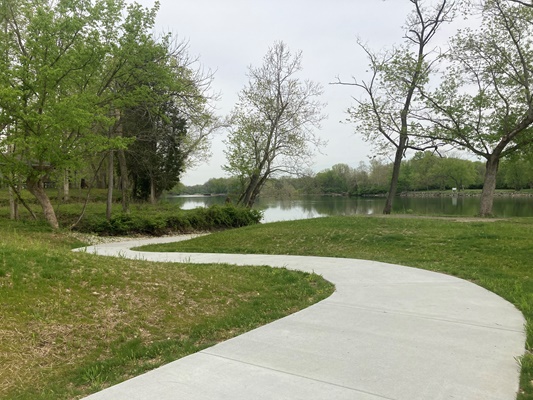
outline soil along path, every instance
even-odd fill
[[[91,400],[184,399],[193,400],[306,399],[408,400],[447,399],[478,400],[516,400],[520,370],[517,359],[524,353],[525,336],[523,316],[514,306],[492,293],[469,282],[445,275],[418,269],[364,260],[294,256],[134,252],[130,248],[150,243],[183,240],[189,237],[174,237],[111,243],[88,247],[85,251],[105,256],[116,256],[165,262],[224,263],[243,265],[267,265],[318,273],[336,285],[336,292],[326,300],[297,313],[87,397]]]

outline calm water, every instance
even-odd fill
[[[310,196],[301,198],[280,200],[272,199],[260,199],[255,207],[264,211],[264,217],[263,222],[269,222],[310,218],[333,215],[372,214],[380,214],[385,204],[385,198],[359,198]],[[443,215],[476,216],[479,206],[479,198],[471,197],[445,197],[441,198],[399,198],[395,199],[393,210],[396,213],[411,213],[421,215]],[[495,199],[493,210],[494,214],[499,217],[533,217],[533,197],[520,197],[514,198],[503,197]],[[183,196],[167,197],[168,201],[178,203],[182,209],[189,209],[208,206],[214,204],[224,204],[225,197],[213,197],[205,196],[197,197]]]

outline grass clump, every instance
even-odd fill
[[[199,265],[159,263],[100,257],[89,254],[70,252],[81,243],[62,232],[51,232],[47,226],[39,223],[15,223],[3,220],[0,229],[0,305],[0,399],[77,399],[129,378],[296,311],[332,294],[333,286],[316,275],[266,267],[240,267],[224,265]]]
[[[148,246],[142,250],[166,251],[245,253],[286,254],[343,257],[365,259],[398,264],[445,273],[469,280],[496,293],[516,306],[525,316],[527,323],[527,354],[521,359],[522,371],[519,400],[533,400],[533,270],[531,264],[533,229],[533,219],[529,218],[506,220],[488,220],[484,219],[393,217],[385,218],[375,217],[353,216],[349,217],[331,217],[308,220],[283,222],[247,227],[239,230],[223,232],[185,242]]]

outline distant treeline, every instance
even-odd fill
[[[362,162],[355,168],[345,164],[338,164],[317,173],[299,177],[282,177],[270,180],[262,192],[263,196],[278,196],[285,197],[302,194],[338,194],[356,196],[369,196],[387,193],[393,164],[374,159],[367,163]],[[485,166],[483,162],[450,157],[444,158],[429,152],[417,153],[413,158],[403,162],[399,183],[399,192],[434,190],[449,190],[455,187],[458,191],[466,189],[482,189]],[[518,190],[533,188],[533,159],[515,158],[503,161],[498,171],[497,188]],[[189,186],[178,186],[175,190],[180,194],[230,194],[239,192],[240,183],[237,178],[213,178],[201,185]]]

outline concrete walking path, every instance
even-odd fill
[[[418,269],[364,260],[295,256],[133,252],[131,247],[158,242],[169,242],[188,239],[182,236],[89,246],[86,251],[104,256],[117,256],[154,261],[200,263],[225,263],[241,265],[267,265],[318,273],[336,285],[336,292],[325,300],[304,310],[87,397],[91,400],[183,399],[188,400],[212,400],[217,399],[240,400],[282,399],[429,400],[451,399],[466,400],[515,400],[519,382],[519,367],[517,359],[524,353],[525,333],[523,316],[514,306],[492,293],[469,282],[445,275]]]

